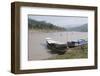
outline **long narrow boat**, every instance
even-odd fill
[[[61,54],[64,54],[66,51],[67,47],[67,43],[63,43],[56,41],[55,41],[50,38],[46,38],[47,48],[51,49],[53,51],[57,52]]]
[[[84,39],[78,39],[80,40],[75,40],[67,42],[68,47],[71,48],[79,46],[85,45],[89,42]]]
[[[67,50],[67,48],[73,48],[79,46],[81,46],[87,44],[87,41],[83,39],[75,40],[64,43],[58,42],[60,41],[55,41],[50,38],[46,38],[47,48],[52,50],[53,51],[60,53],[60,54],[64,54]]]

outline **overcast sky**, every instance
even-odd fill
[[[77,17],[73,16],[47,16],[39,15],[41,16],[37,15],[28,15],[28,19],[29,18],[39,21],[46,21],[47,23],[51,23],[57,25],[55,26],[68,27],[75,27],[88,23],[88,17],[81,17],[75,16]]]

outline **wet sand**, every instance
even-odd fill
[[[52,54],[49,52],[50,50],[46,48],[46,43],[45,38],[49,37],[53,39],[54,40],[59,41],[65,43],[67,43],[67,41],[74,40],[82,39],[86,39],[88,35],[87,36],[87,32],[46,32],[40,31],[42,32],[38,31],[29,30],[28,35],[28,60],[38,60],[47,59],[53,56],[56,56],[58,54]]]

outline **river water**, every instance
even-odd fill
[[[49,52],[50,50],[46,48],[46,43],[45,38],[49,37],[56,41],[62,42],[63,43],[67,43],[67,41],[75,40],[82,39],[87,39],[88,35],[88,33],[86,32],[44,32],[32,31],[32,30],[28,32],[28,60],[36,60],[47,59],[51,57],[56,55],[57,54],[52,54]]]

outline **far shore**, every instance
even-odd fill
[[[80,31],[70,31],[60,30],[56,30],[46,29],[48,30],[44,29],[30,29],[27,31],[34,32],[43,32],[47,33],[54,32],[82,32]],[[88,32],[83,32],[86,33]]]

